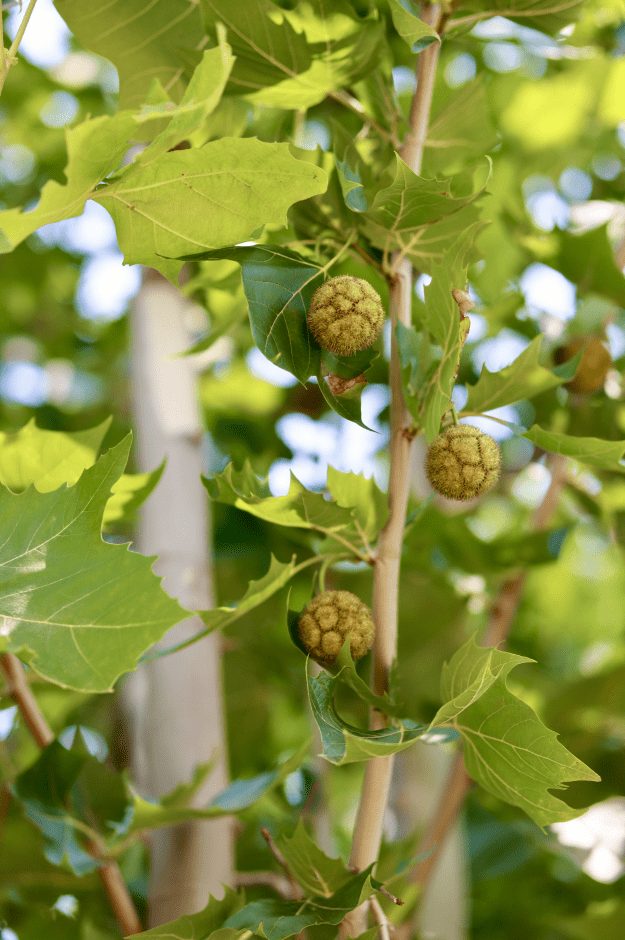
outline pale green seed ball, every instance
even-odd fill
[[[314,292],[307,316],[307,322],[310,331],[320,346],[338,355],[349,356],[370,346],[380,334],[385,318],[385,311],[380,296],[367,281],[350,275],[341,275],[329,279]]]
[[[428,448],[425,466],[428,479],[432,488],[445,497],[455,500],[470,500],[491,490],[499,479],[501,467],[501,451],[495,440],[474,426],[464,424],[447,428],[436,437]]]
[[[336,659],[348,635],[350,639],[350,647],[352,658],[357,660],[363,657],[372,646],[375,629],[370,609],[355,595],[347,591],[327,591],[314,597],[301,613],[298,623],[298,631],[301,642],[313,658],[324,665],[331,665]]]

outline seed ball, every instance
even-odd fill
[[[338,355],[349,356],[370,346],[380,334],[385,318],[385,311],[380,296],[372,286],[365,280],[348,275],[341,275],[329,279],[314,292],[307,315],[308,328],[320,346]]]
[[[501,463],[501,451],[494,439],[473,426],[464,424],[450,427],[438,435],[429,446],[426,458],[426,473],[432,488],[445,497],[456,500],[469,500],[489,491],[494,487],[500,475]]]
[[[301,642],[313,658],[323,665],[331,665],[336,659],[348,635],[350,639],[350,647],[352,658],[357,660],[363,657],[372,646],[375,628],[370,609],[352,592],[342,591],[327,591],[314,597],[301,613],[298,623],[298,631]]]
[[[586,344],[581,360],[574,378],[563,386],[569,390],[581,394],[589,394],[598,390],[603,386],[607,373],[612,365],[612,360],[609,353],[599,338],[595,336],[589,337],[579,337],[556,349],[554,353],[554,359],[557,364],[562,364],[570,359]]]

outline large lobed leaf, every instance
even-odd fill
[[[83,431],[73,432],[51,431],[37,427],[34,417],[17,432],[0,432],[0,483],[15,493],[20,493],[33,484],[40,493],[51,492],[66,483],[71,487],[77,482],[84,469],[93,465],[112,419],[110,417],[99,425]]]
[[[528,659],[494,649],[482,649],[471,638],[444,667],[441,684],[441,696],[448,700],[436,715],[433,723],[441,720],[458,730],[462,736],[465,765],[470,776],[488,791],[506,802],[521,807],[540,827],[575,818],[583,813],[585,809],[573,809],[551,794],[551,790],[566,789],[565,782],[578,780],[597,781],[600,777],[558,742],[556,733],[546,728],[531,708],[511,693],[506,686],[505,677],[512,667]]]
[[[485,364],[476,384],[468,386],[468,398],[462,412],[478,414],[537,395],[566,381],[566,377],[553,372],[538,364],[542,335],[538,335],[522,353],[508,366],[495,373],[489,372]]]
[[[268,0],[202,0],[206,30],[213,36],[219,23],[225,25],[237,59],[227,90],[231,93],[245,94],[251,101],[273,107],[306,109],[323,101],[329,92],[351,84],[367,73],[379,60],[384,41],[384,25],[376,9],[370,9],[367,16],[358,15],[349,3],[338,0],[304,0],[291,9],[276,5]]]
[[[57,9],[83,47],[109,59],[118,70],[120,79],[119,107],[137,107],[146,100],[152,83],[156,78],[175,101],[181,99],[192,70],[183,51],[197,48],[202,32],[200,11],[196,0],[169,0],[165,3],[146,3],[142,0],[125,0],[120,8],[121,16],[112,18],[110,0],[96,0],[87,4],[80,0],[55,0]]]
[[[181,268],[181,262],[166,260],[236,244],[249,238],[255,230],[267,223],[286,225],[286,211],[293,203],[325,191],[327,183],[325,172],[309,163],[292,158],[287,143],[266,143],[254,138],[225,138],[208,143],[203,147],[163,154],[144,167],[133,163],[117,179],[100,190],[93,196],[105,206],[114,219],[125,263],[143,263],[157,268],[171,278]]]
[[[66,131],[68,160],[65,172],[67,182],[64,186],[51,179],[43,187],[40,200],[36,208],[27,213],[17,208],[0,212],[0,253],[9,253],[29,235],[44,225],[81,214],[87,199],[91,198],[97,184],[116,169],[128,148],[128,141],[137,125],[131,112],[120,112],[113,117],[103,116],[86,121]]]
[[[2,487],[0,491],[0,512],[4,534],[0,551],[0,606],[2,647],[17,654],[41,675],[65,687],[94,692],[110,691],[117,677],[136,666],[139,655],[188,613],[164,593],[150,567],[153,560],[129,551],[127,546],[104,544],[100,535],[103,513],[113,484],[121,477],[132,439],[128,437],[83,472],[76,485],[41,494],[33,486],[17,496]]]

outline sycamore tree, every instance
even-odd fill
[[[525,0],[417,5],[410,0],[164,0],[160,3],[55,0],[82,58],[96,69],[79,82],[20,58],[19,44],[38,14],[31,0],[2,52],[2,366],[0,646],[3,666],[0,937],[105,939],[125,935],[236,940],[247,937],[418,937],[418,909],[451,825],[464,816],[475,937],[595,938],[621,936],[625,902],[622,885],[624,738],[623,550],[625,411],[619,359],[625,354],[625,123],[625,9],[621,1]],[[197,379],[210,467],[202,480],[212,507],[219,607],[199,611],[206,633],[224,633],[225,705],[234,782],[206,807],[189,807],[211,766],[156,801],[145,799],[125,770],[124,732],[110,695],[120,677],[178,649],[151,649],[188,612],[164,592],[148,558],[128,549],[135,511],[158,485],[160,472],[134,474],[125,364],[125,321],[88,321],[74,306],[81,246],[51,246],[45,226],[81,216],[90,200],[111,214],[124,263],[152,268],[191,298],[206,325],[186,355],[197,356],[226,341],[226,354]],[[237,881],[199,911],[145,931],[150,832],[185,820],[237,815]],[[454,755],[430,825],[392,831],[395,754],[426,745]],[[294,474],[281,496],[266,478],[277,461],[313,453],[316,432],[344,436],[326,476],[306,485]],[[11,393],[8,368],[18,362],[71,370],[75,391],[30,404]],[[350,470],[372,423],[377,434],[377,480]],[[273,384],[247,370],[254,348],[287,379]],[[311,440],[309,451],[288,438],[295,415]],[[119,76],[119,94],[97,78],[113,64]],[[71,98],[73,115],[65,131],[57,109]],[[320,847],[320,814],[331,837]]]

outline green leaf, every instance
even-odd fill
[[[520,807],[542,828],[552,823],[576,818],[585,812],[585,808],[573,809],[552,795],[549,790],[565,789],[565,781],[599,781],[600,777],[558,742],[556,733],[547,729],[531,708],[507,690],[504,680],[497,680],[484,695],[464,711],[454,725],[461,733],[464,744],[463,752],[467,773],[489,792],[507,802]]]
[[[29,235],[44,225],[80,215],[83,211],[87,199],[91,198],[98,183],[117,168],[128,147],[128,141],[135,129],[136,125],[133,115],[128,112],[120,112],[113,117],[104,116],[85,121],[66,131],[68,160],[65,172],[67,182],[64,186],[53,180],[48,181],[42,189],[40,201],[35,209],[25,212],[17,208],[0,212],[0,253],[9,253]]]
[[[86,8],[83,0],[56,0],[56,8],[82,46],[110,60],[116,66],[120,80],[119,107],[136,108],[146,100],[152,83],[156,78],[175,102],[181,99],[192,70],[181,50],[197,48],[198,38],[203,34],[199,6],[192,0],[172,0],[147,6],[143,0],[125,0],[118,16],[112,17],[110,0],[96,0]]]
[[[480,414],[524,399],[528,399],[562,383],[567,379],[541,366],[538,361],[540,353],[542,335],[537,335],[528,347],[508,366],[493,374],[484,365],[476,385],[467,386],[468,398],[462,412]]]
[[[396,177],[390,186],[377,192],[374,201],[366,211],[359,214],[361,227],[373,245],[387,252],[398,250],[406,254],[421,271],[432,274],[434,264],[440,264],[450,243],[458,240],[479,218],[478,210],[472,204],[481,194],[485,185],[473,193],[473,173],[469,172],[447,180],[429,180],[418,177],[397,154]]]
[[[254,933],[269,940],[283,940],[309,927],[321,924],[338,925],[348,913],[353,910],[369,897],[372,892],[370,873],[373,866],[369,866],[366,870],[355,875],[330,897],[309,899],[305,902],[273,899],[263,899],[250,903],[225,921],[224,927],[250,930]]]
[[[350,472],[344,473],[328,466],[327,487],[337,505],[343,508],[352,510],[352,515],[368,538],[374,539],[384,526],[390,514],[387,495],[380,490],[373,477],[368,479],[361,475]]]
[[[467,256],[482,223],[476,223],[448,248],[441,263],[432,268],[432,282],[425,288],[425,309],[421,315],[422,323],[442,348],[442,356],[424,389],[418,390],[423,402],[421,406],[423,424],[428,443],[439,433],[441,418],[450,407],[451,395],[459,364],[462,349],[470,328],[470,320],[466,315],[463,319],[451,293],[454,288],[464,289],[468,264]]]
[[[153,560],[129,551],[127,546],[106,544],[100,538],[101,519],[113,483],[120,478],[128,456],[130,435],[85,471],[73,488],[62,487],[52,493],[39,493],[32,487],[18,496],[0,489],[0,512],[7,534],[0,550],[0,612],[4,620],[3,648],[17,654],[43,677],[68,688],[96,692],[108,692],[121,674],[136,667],[138,656],[188,613],[164,593],[150,567]]]
[[[25,814],[44,834],[46,846],[43,852],[48,861],[55,865],[68,864],[76,874],[83,875],[98,868],[98,862],[82,848],[76,837],[75,821],[66,808],[67,799],[79,775],[90,758],[80,738],[69,751],[56,740],[43,750],[36,762],[16,779],[11,789],[16,799],[22,804]]]
[[[456,20],[465,28],[483,19],[489,19],[498,15],[505,16],[521,25],[551,34],[557,33],[561,29],[575,21],[582,7],[582,0],[516,0],[512,5],[504,0],[477,0],[470,6],[470,15],[458,17],[449,21],[446,30],[453,30]]]
[[[274,842],[284,858],[291,873],[305,893],[329,898],[354,876],[342,860],[328,857],[315,843],[308,834],[300,818],[292,837],[280,836]]]
[[[66,483],[71,487],[77,482],[84,469],[93,465],[112,419],[110,418],[93,428],[77,432],[60,432],[38,428],[33,417],[28,423],[16,432],[0,432],[0,483],[15,493],[20,493],[32,485],[41,493],[51,492]]]
[[[188,807],[188,803],[203,783],[212,768],[212,763],[205,764],[197,768],[192,782],[180,785],[157,802],[148,801],[140,796],[131,783],[127,781],[128,795],[132,802],[132,807],[127,819],[127,825],[119,829],[117,838],[111,841],[111,846],[127,836],[141,831],[175,825],[192,820],[210,819],[240,812],[250,807],[282,782],[301,765],[310,747],[310,741],[305,741],[294,754],[275,769],[252,777],[235,780],[204,808]]]
[[[256,344],[263,354],[275,364],[291,373],[303,384],[312,375],[316,375],[320,366],[320,348],[306,326],[306,316],[314,291],[323,283],[324,269],[281,247],[270,245],[258,245],[253,247],[238,247],[200,255],[199,258],[218,259],[232,259],[240,264],[244,291],[249,307],[251,330]]]
[[[452,721],[486,692],[497,680],[505,677],[514,666],[535,660],[493,648],[477,647],[474,635],[454,655],[449,662],[444,663],[441,676],[441,696],[447,703],[439,709],[431,723],[430,727]]]
[[[227,93],[249,94],[305,72],[312,64],[312,56],[305,37],[301,32],[296,32],[284,16],[284,12],[268,0],[202,0],[201,7],[206,32],[215,37],[220,23],[225,25],[236,58],[228,86]],[[294,100],[289,107],[303,106]]]
[[[437,713],[433,722],[444,721],[460,732],[463,740],[463,755],[468,774],[490,793],[507,802],[520,807],[542,828],[552,823],[575,818],[583,813],[585,809],[572,809],[548,791],[555,789],[566,789],[564,782],[580,780],[599,781],[599,777],[558,742],[556,733],[547,729],[532,709],[507,689],[505,678],[511,668],[528,659],[491,648],[479,648],[471,638],[444,668],[441,683],[443,697],[449,700]]]
[[[351,511],[326,500],[322,494],[309,492],[291,473],[291,482],[288,494],[278,497],[271,496],[267,483],[258,479],[253,472],[247,460],[241,471],[236,471],[230,463],[221,474],[215,474],[210,478],[201,478],[212,500],[235,506],[244,511],[278,525],[321,530],[327,532],[338,531],[353,523]]]
[[[625,306],[625,277],[615,262],[614,251],[607,236],[607,224],[578,235],[563,231],[559,237],[559,252],[554,261],[554,266],[569,280],[578,286],[581,292],[598,294],[612,300],[619,306]]]
[[[544,431],[539,425],[534,425],[521,435],[546,451],[567,456],[600,468],[621,472],[625,471],[625,465],[620,463],[625,452],[625,441],[608,441],[590,437],[575,437],[560,433]]]
[[[223,929],[222,924],[240,909],[244,903],[242,895],[237,893],[227,886],[224,886],[225,890],[224,898],[220,901],[209,895],[208,905],[201,911],[192,915],[184,915],[173,922],[159,926],[136,935],[139,938],[150,938],[150,940],[199,940],[239,940],[243,932],[235,929]]]
[[[409,747],[414,741],[428,730],[428,726],[417,724],[407,719],[397,722],[399,726],[373,731],[363,731],[350,725],[342,720],[336,711],[333,701],[334,689],[340,680],[339,676],[331,676],[325,671],[315,677],[308,673],[308,691],[312,712],[320,731],[323,749],[322,756],[332,764],[339,765],[357,761],[367,760],[373,757],[394,754]]]
[[[325,191],[327,184],[326,174],[322,169],[291,157],[288,143],[266,143],[254,138],[228,138],[210,142],[203,147],[163,154],[145,167],[133,164],[126,168],[115,182],[106,185],[94,195],[114,218],[120,247],[128,264],[142,263],[156,268],[173,280],[182,263],[171,259],[236,244],[247,239],[263,224],[287,225],[286,210],[294,203]]]
[[[410,0],[390,0],[390,10],[394,26],[401,37],[408,45],[413,53],[418,53],[431,44],[440,40],[438,33],[431,27],[422,21],[418,6]]]
[[[137,165],[145,166],[186,139],[195,131],[200,128],[219,103],[233,65],[232,49],[219,35],[219,46],[204,52],[201,62],[195,70],[183,97],[168,125],[136,158]]]
[[[147,499],[159,483],[166,464],[166,459],[154,471],[138,474],[123,474],[120,478],[111,488],[112,495],[106,503],[103,516],[103,528],[109,528],[115,523],[132,521],[136,511]]]
[[[292,9],[284,9],[266,0],[202,0],[207,32],[214,34],[217,23],[224,23],[237,58],[227,90],[231,93],[245,94],[254,103],[285,109],[306,109],[323,101],[328,92],[355,82],[376,64],[383,50],[384,27],[376,10],[371,8],[365,16],[356,14],[350,4],[336,0],[308,0]]]

